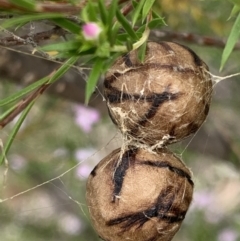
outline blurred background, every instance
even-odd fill
[[[109,118],[105,104],[102,96],[101,81],[88,107],[84,105],[84,90],[88,72],[79,68],[69,72],[59,81],[50,88],[48,92],[39,98],[20,130],[7,157],[9,168],[0,165],[0,179],[1,183],[0,198],[7,201],[0,203],[0,241],[21,241],[26,240],[41,241],[45,240],[52,241],[95,241],[99,240],[93,229],[89,220],[85,199],[85,186],[88,175],[95,165],[115,148],[120,147],[122,142],[121,137]],[[208,118],[200,130],[195,135],[180,143],[176,144],[170,148],[180,155],[193,172],[195,185],[194,199],[181,229],[174,238],[175,241],[240,241],[240,93],[240,76],[221,81],[214,85],[214,94]],[[228,1],[219,0],[197,1],[183,0],[179,1],[169,0],[159,0],[157,8],[165,20],[168,26],[155,31],[151,35],[150,39],[157,41],[165,40],[178,42],[186,45],[193,49],[209,66],[211,73],[217,76],[225,76],[240,72],[239,50],[235,50],[221,73],[219,71],[222,49],[221,40],[225,40],[228,36],[235,19],[227,20],[230,14],[232,6]],[[27,48],[19,47],[4,48],[0,46],[0,99],[6,97],[21,89],[26,85],[50,73],[58,64],[32,55]],[[17,118],[0,132],[0,139],[4,144]],[[210,46],[206,46],[206,36],[217,40]],[[34,31],[39,31],[47,26],[43,24],[36,27]],[[30,26],[26,26],[21,31],[28,33]]]

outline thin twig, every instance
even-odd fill
[[[182,41],[191,43],[196,44],[202,46],[213,47],[224,48],[226,44],[226,40],[224,39],[214,37],[198,35],[199,34],[187,33],[163,30],[152,30],[150,35],[150,39],[156,41],[156,42],[163,41],[164,39],[172,41]],[[239,50],[240,48],[240,42],[238,42],[235,46],[234,50]]]
[[[121,9],[121,11],[124,16],[128,15],[129,12],[130,14],[131,10],[132,12],[133,6],[131,2],[127,4]]]
[[[119,5],[123,3],[129,2],[131,0],[119,0],[118,3]]]
[[[31,36],[32,41],[33,41],[36,43],[38,43],[44,40],[46,40],[50,39],[53,35],[63,36],[68,32],[60,28],[57,27],[50,30],[33,34],[30,36],[28,35],[21,36],[17,38],[13,36],[2,38],[0,40],[0,45],[3,46],[8,47],[13,46],[24,45],[28,43],[30,42],[28,41]]]
[[[199,35],[191,33],[184,33],[172,31],[162,30],[152,30],[150,36],[150,40],[156,41],[157,42],[162,41],[165,39],[169,41],[183,41],[202,46],[213,47],[224,48],[226,44],[226,40],[224,39],[214,37],[206,36]],[[50,39],[53,35],[64,36],[68,32],[58,27],[57,27],[50,30],[33,34],[32,36],[32,40],[36,43],[40,43],[41,41]],[[1,38],[0,41],[0,46],[11,47],[13,46],[26,45],[27,41],[28,43],[30,42],[25,40],[29,39],[29,35],[23,35],[25,36],[20,36],[19,39],[12,36],[10,37]],[[234,50],[240,50],[240,42],[238,42],[235,46]]]
[[[47,1],[41,2],[36,2],[36,4],[34,10],[30,11],[30,10],[15,4],[11,3],[11,1],[7,0],[0,0],[0,9],[3,10],[10,11],[27,12],[48,12],[55,13],[74,14],[78,14],[85,5],[87,1],[79,1],[79,3],[77,4],[71,4],[64,2]]]

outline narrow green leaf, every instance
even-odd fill
[[[11,4],[12,2],[13,4],[25,9],[31,11],[35,10],[35,5],[34,1],[26,0],[10,0]]]
[[[81,31],[81,27],[78,25],[67,19],[61,18],[56,18],[58,19],[53,19],[51,20],[59,26],[67,30],[72,33],[77,34],[79,34]]]
[[[113,46],[113,42],[115,42],[114,38],[113,40],[112,29],[112,25],[114,29],[114,26],[118,25],[118,22],[114,23],[113,24],[113,20],[116,14],[116,10],[118,6],[118,0],[112,0],[110,5],[108,9],[108,13],[107,26],[108,27],[107,30],[107,35],[108,39],[110,42],[111,46]]]
[[[145,55],[146,51],[147,42],[144,43],[139,47],[138,52],[138,59],[139,59],[141,63],[143,63],[145,59]]]
[[[0,166],[3,163],[6,156],[11,146],[13,141],[21,126],[27,115],[32,107],[34,103],[34,101],[32,101],[26,108],[22,113],[20,117],[15,124],[13,129],[10,134],[4,147],[4,149],[0,156]]]
[[[99,10],[97,7],[96,9],[97,5],[90,0],[88,0],[88,15],[89,21],[93,22],[97,22],[98,18],[97,20],[97,15]]]
[[[165,20],[164,22],[164,17],[162,17],[162,16],[157,13],[159,12],[157,12],[153,9],[152,8],[152,13],[153,19],[162,19],[162,20],[166,26]]]
[[[108,41],[110,42],[110,46],[114,46],[114,43],[115,45],[117,39],[118,33],[120,26],[120,25],[117,21],[112,28],[113,29],[109,29],[112,30],[108,32],[110,33],[108,36]]]
[[[86,91],[85,103],[88,104],[89,101],[91,96],[94,91],[98,80],[101,75],[103,66],[104,66],[105,62],[103,59],[99,58],[97,58],[95,64],[94,62],[93,68],[90,74],[87,82]]]
[[[64,63],[53,75],[49,80],[48,83],[53,83],[65,74],[72,66],[79,58],[79,56],[74,56],[70,58],[65,62]]]
[[[11,103],[19,99],[29,93],[35,89],[48,81],[49,77],[47,77],[49,76],[45,77],[30,85],[26,87],[20,91],[2,100],[0,100],[0,106],[3,106]]]
[[[26,87],[20,91],[2,100],[0,100],[0,106],[3,106],[11,103],[19,99],[27,94],[31,92],[38,87],[46,83],[51,83],[55,81],[60,77],[77,61],[79,57],[74,57],[76,56],[72,57],[68,60],[55,72],[51,78],[49,76],[45,77],[30,85]]]
[[[227,60],[232,52],[235,45],[239,38],[240,34],[240,14],[239,14],[232,28],[226,44],[224,49],[223,52],[221,60],[220,72],[222,70]]]
[[[129,35],[130,38],[134,41],[136,41],[138,38],[135,32],[132,28],[129,22],[128,21],[123,15],[118,8],[116,11],[116,16],[118,20],[122,26]]]
[[[108,18],[108,14],[107,10],[105,6],[105,2],[104,4],[103,0],[98,0],[98,5],[101,18],[102,21],[105,26],[107,23]]]
[[[44,19],[44,20],[49,19],[60,18],[64,16],[62,14],[54,13],[40,13],[38,14],[22,15],[22,16],[9,19],[3,22],[1,25],[2,28],[9,28],[20,24],[21,25],[22,25],[31,21],[41,20]]]
[[[239,13],[240,9],[240,6],[234,5],[234,7],[233,7],[229,17],[228,20],[234,16],[238,13]]]
[[[240,0],[231,0],[229,1],[236,5],[240,6]]]
[[[52,44],[47,45],[40,48],[41,50],[46,52],[50,51],[65,52],[75,50],[77,51],[81,46],[81,43],[78,41],[72,40],[74,41],[69,41],[63,42]]]
[[[133,13],[132,21],[132,25],[133,27],[136,23],[139,17],[144,4],[146,1],[147,0],[140,0],[138,3],[136,8]]]
[[[109,5],[108,18],[108,23],[111,27],[113,19],[115,17],[116,11],[118,7],[118,0],[112,0],[110,6]]]
[[[81,14],[81,16],[80,17],[83,22],[89,22],[90,20],[89,21],[88,10],[88,5],[87,5],[82,9]]]
[[[165,23],[162,18],[158,19],[160,18],[156,19],[154,19],[148,23],[148,27],[151,29],[152,29],[166,25],[165,24]]]
[[[126,43],[127,52],[130,52],[133,48],[132,40],[131,42],[128,38],[126,42],[125,45]]]
[[[146,1],[143,7],[142,16],[142,17],[143,22],[149,13],[155,1],[156,0],[150,0]]]
[[[16,107],[16,105],[13,105],[15,106],[11,106],[10,108],[7,108],[7,109],[4,113],[0,115],[0,121],[1,121],[9,115]]]

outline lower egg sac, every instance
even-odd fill
[[[87,182],[87,187],[86,198],[90,216],[94,228],[100,237],[106,241],[127,241],[131,240],[138,241],[170,241],[179,229],[182,222],[191,203],[194,185],[191,177],[191,173],[181,160],[166,148],[159,149],[153,152],[146,149],[134,148],[125,150],[117,149],[100,161],[91,173]]]

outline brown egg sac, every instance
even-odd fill
[[[149,42],[147,46],[144,64],[140,62],[137,57],[137,51],[135,50],[124,56],[119,58],[107,73],[104,82],[104,93],[111,118],[115,124],[119,127],[126,140],[141,143],[151,146],[156,145],[160,147],[166,144],[178,141],[197,131],[204,121],[208,113],[211,99],[212,89],[212,84],[207,65],[190,49],[180,44],[169,42],[163,42],[159,43]]]
[[[123,151],[120,149],[115,150],[101,161],[90,174],[87,184],[87,190],[86,197],[93,226],[98,234],[104,241],[170,241],[179,229],[191,202],[193,191],[193,183],[189,169],[184,165],[182,161],[171,152],[166,149],[159,149],[155,152],[151,152],[145,149],[134,148]]]

